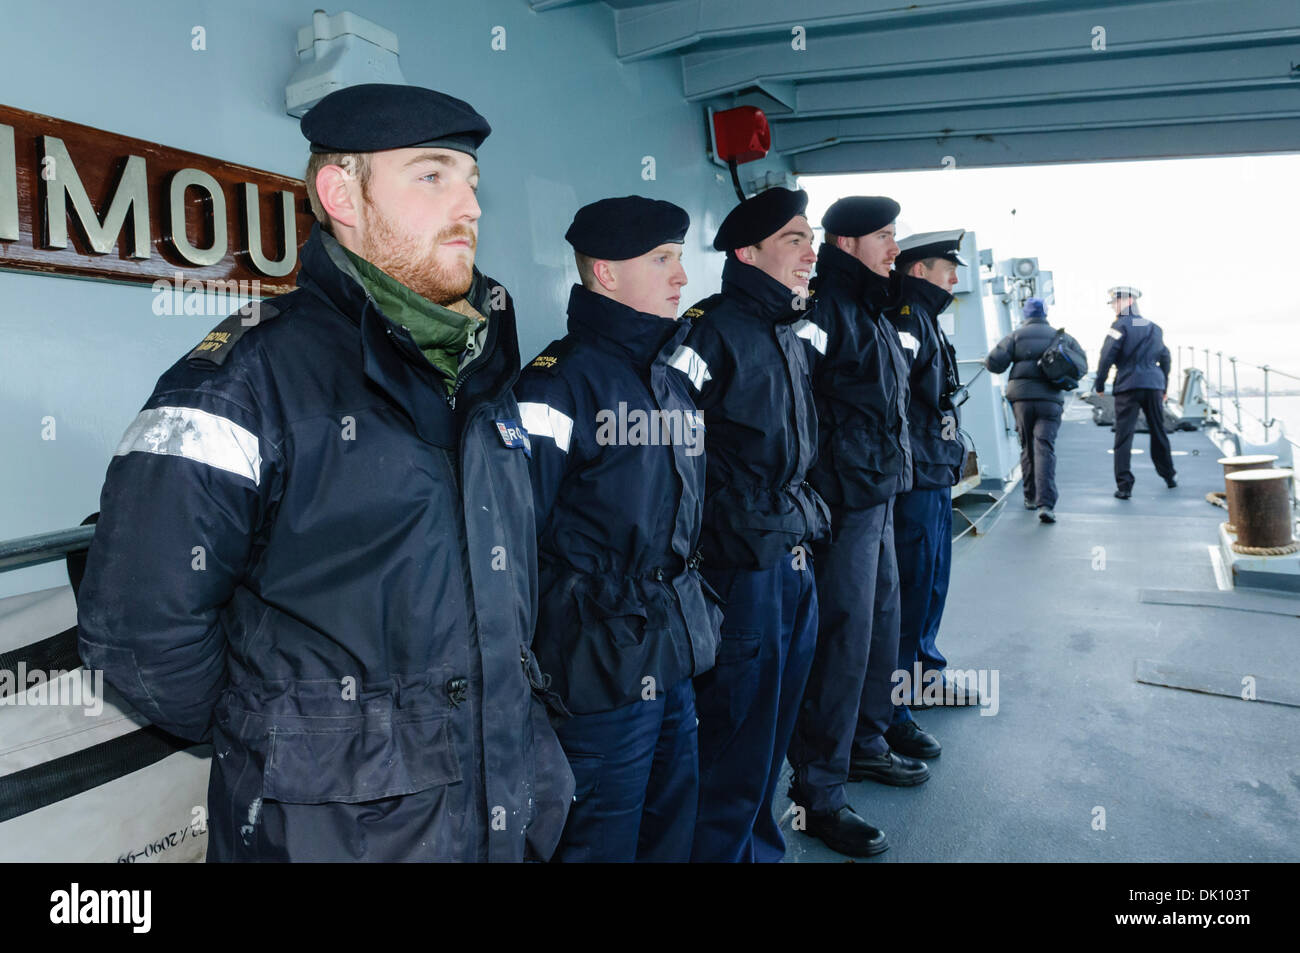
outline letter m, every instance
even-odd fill
[[[967,670],[951,669],[950,676],[955,692],[963,698],[973,697],[978,691],[979,671],[974,669]]]
[[[117,924],[130,922],[132,909],[129,891],[125,890],[112,891],[104,889],[101,893],[101,923],[112,923]]]
[[[71,198],[75,213],[93,251],[100,254],[109,254],[123,228],[127,212],[131,210],[133,225],[131,258],[146,259],[151,258],[150,221],[145,160],[139,156],[129,156],[122,172],[108,210],[101,223],[62,140],[51,136],[41,136],[41,142],[47,162],[52,159],[54,174],[42,184],[46,191],[46,248],[67,248],[67,199]]]

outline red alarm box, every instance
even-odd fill
[[[713,113],[713,128],[717,158],[726,162],[745,163],[764,158],[771,148],[771,134],[769,124],[762,110],[753,106],[741,106]]]

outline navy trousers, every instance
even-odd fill
[[[1115,393],[1114,397],[1115,417],[1114,470],[1117,488],[1131,491],[1134,484],[1134,476],[1130,467],[1131,452],[1139,410],[1145,416],[1150,436],[1151,460],[1158,474],[1166,481],[1175,477],[1170,441],[1164,427],[1163,406],[1163,392],[1155,389],[1144,388]]]
[[[832,515],[834,542],[817,550],[816,576],[821,609],[816,654],[789,751],[794,778],[791,794],[796,803],[814,813],[835,811],[847,803],[844,791],[852,755],[875,756],[889,750],[883,736],[892,719],[891,688],[898,661],[899,627],[899,586],[894,544],[892,500],[867,509],[834,511]]]
[[[1054,508],[1058,500],[1055,478],[1055,441],[1059,431],[1063,410],[1061,404],[1049,399],[1013,400],[1012,405],[1021,447],[1022,490],[1027,503],[1041,507]]]
[[[818,602],[811,555],[782,557],[775,566],[762,570],[704,570],[707,580],[726,602],[716,667],[695,680],[699,715],[700,771],[700,800],[692,860],[699,862],[778,862],[784,858],[785,842],[773,812],[774,796],[812,660],[817,636]]]
[[[606,712],[576,715],[556,729],[575,778],[574,801],[553,860],[563,862],[687,862],[690,858],[698,798],[698,748],[693,686],[689,678],[650,698]]]
[[[951,562],[952,502],[950,488],[914,490],[894,497],[894,534],[899,577],[900,623],[898,669],[909,673],[907,682],[918,699],[924,684],[915,682],[915,664],[920,660],[922,673],[937,670],[941,673],[948,663],[935,644],[948,592]],[[912,720],[910,709],[904,704],[894,706],[892,724],[899,724]]]

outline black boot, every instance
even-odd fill
[[[909,720],[892,726],[885,732],[884,737],[891,750],[909,758],[920,759],[938,758],[943,750],[936,738],[924,730],[914,721]]]
[[[820,839],[834,851],[851,857],[869,857],[887,850],[889,845],[883,832],[871,826],[847,804],[836,811],[825,813],[808,812],[806,833]]]
[[[884,755],[867,758],[854,757],[851,761],[848,781],[870,780],[893,786],[914,786],[929,780],[929,768],[921,761],[888,751]]]

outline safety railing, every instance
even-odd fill
[[[1267,365],[1259,365],[1241,361],[1236,357],[1230,355],[1227,359],[1231,367],[1232,381],[1231,404],[1235,412],[1237,433],[1243,433],[1243,413],[1262,425],[1265,443],[1269,441],[1272,429],[1278,425],[1278,420],[1272,417],[1270,409],[1270,375],[1276,375],[1300,383],[1300,377]],[[1262,397],[1263,401],[1263,417],[1242,407],[1238,372],[1239,366],[1251,368],[1261,371],[1263,375]],[[1218,382],[1213,394],[1206,394],[1212,402],[1216,397],[1219,404],[1218,415],[1221,422],[1226,420],[1224,409],[1224,401],[1227,396],[1224,379],[1224,354],[1221,350],[1212,352],[1207,348],[1200,348],[1205,360],[1204,373],[1207,389],[1214,386],[1211,377],[1211,353],[1217,358]],[[1183,367],[1196,367],[1196,347],[1189,345],[1185,346],[1179,345],[1176,350],[1177,360],[1176,379],[1181,380]],[[1293,447],[1300,448],[1299,444],[1288,434],[1284,434],[1285,438]],[[1183,360],[1185,350],[1189,359],[1185,366]],[[1300,427],[1296,433],[1300,437]]]

